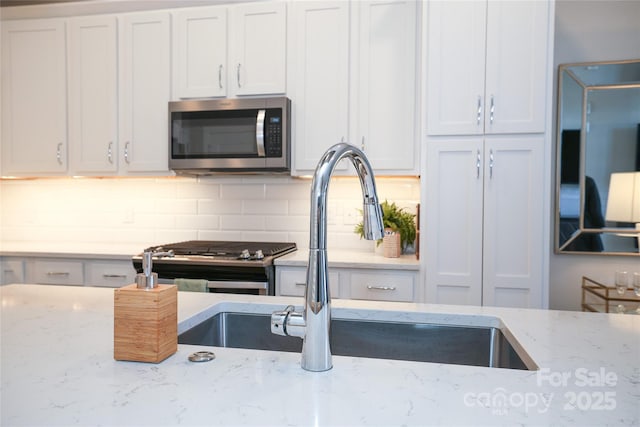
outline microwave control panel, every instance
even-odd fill
[[[265,157],[282,157],[282,113],[281,109],[270,109],[266,111],[265,120]]]

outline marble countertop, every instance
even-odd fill
[[[333,304],[333,317],[435,322],[453,324],[488,324],[508,329],[540,369],[529,371],[333,356],[334,368],[324,373],[309,373],[299,367],[300,354],[225,348],[179,345],[178,352],[159,364],[114,361],[113,356],[113,289],[35,285],[11,285],[1,287],[1,365],[0,424],[8,426],[97,425],[119,426],[166,425],[341,425],[383,426],[394,425],[638,425],[640,421],[640,316],[518,309],[337,300]],[[269,312],[289,304],[302,304],[300,298],[180,293],[178,314],[179,332],[220,311]],[[212,362],[196,364],[187,360],[189,353],[205,349],[214,350],[217,358]]]
[[[401,270],[419,270],[420,262],[414,254],[410,254],[402,255],[397,258],[387,258],[376,252],[362,252],[339,250],[328,250],[328,267],[355,268],[388,269]],[[308,250],[299,248],[294,252],[277,258],[273,261],[276,266],[306,266],[308,262]]]

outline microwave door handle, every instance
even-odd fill
[[[265,126],[264,126],[266,110],[262,109],[258,111],[256,123],[256,145],[257,149],[258,157],[265,157],[265,147],[264,142],[265,130]]]

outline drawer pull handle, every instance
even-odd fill
[[[124,274],[103,274],[103,278],[121,278],[125,279],[127,276]]]
[[[306,283],[303,283],[297,282],[296,281],[295,286],[306,286]]]
[[[396,290],[396,287],[394,286],[377,286],[367,285],[367,289],[372,290],[392,291]]]
[[[47,272],[46,275],[49,276],[68,276],[71,274],[68,272],[58,272],[55,271],[51,272]]]

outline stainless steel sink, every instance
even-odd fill
[[[331,350],[333,355],[467,365],[525,370],[529,369],[514,347],[500,329],[494,327],[456,326],[437,324],[389,322],[363,320],[335,319],[331,320]],[[179,335],[178,343],[185,344],[294,352],[301,352],[302,339],[275,335],[270,332],[271,314],[253,314],[229,312],[221,312]]]

